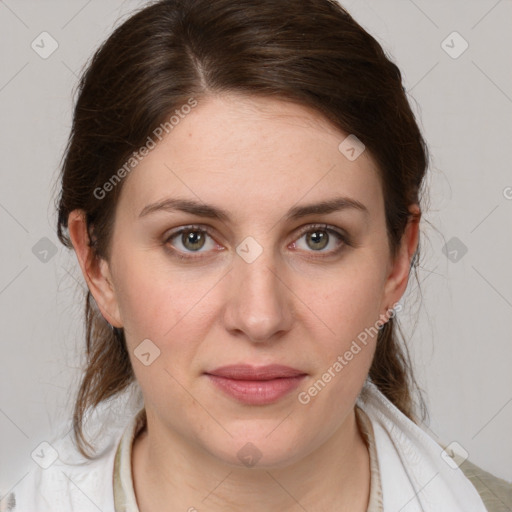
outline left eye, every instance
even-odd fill
[[[336,252],[342,244],[347,242],[345,237],[340,233],[334,229],[330,229],[325,226],[317,226],[304,231],[293,245],[299,249],[303,249],[298,242],[303,239],[304,239],[307,246],[315,252],[332,253]],[[332,249],[324,251],[324,249],[330,245]],[[332,235],[334,235],[335,243]]]

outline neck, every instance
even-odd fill
[[[277,468],[240,467],[226,464],[178,436],[151,422],[152,418],[148,416],[149,429],[144,429],[134,441],[132,453],[132,469],[135,492],[140,512],[172,510],[193,511],[207,509],[211,512],[229,511],[266,512],[270,510],[294,511],[299,510],[332,510],[352,512],[366,512],[369,498],[370,482],[370,466],[368,450],[357,423],[353,409],[343,423],[328,439],[306,456],[291,465]]]

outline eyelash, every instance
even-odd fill
[[[347,246],[355,246],[347,235],[331,226],[326,224],[312,224],[314,225],[309,225],[300,231],[298,236],[294,241],[298,240],[308,233],[316,231],[324,231],[330,234],[334,234],[342,244],[337,249],[326,252],[318,251],[320,253],[326,255],[318,257],[330,257],[338,254]],[[209,228],[203,226],[193,225],[185,226],[173,232],[166,237],[164,241],[165,247],[172,240],[184,232],[195,232],[195,231],[206,234],[214,240],[215,240]],[[190,261],[202,258],[202,256],[185,256],[182,252],[173,248],[168,250],[172,252],[172,256],[182,260]],[[310,258],[318,258],[314,256]]]

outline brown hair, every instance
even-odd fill
[[[75,209],[84,209],[93,248],[97,257],[107,259],[116,205],[123,182],[118,183],[103,199],[93,192],[103,186],[169,115],[192,97],[199,100],[209,94],[236,92],[277,98],[312,107],[344,132],[358,136],[378,165],[384,194],[386,222],[391,251],[395,255],[411,213],[408,207],[417,203],[428,160],[427,148],[408,103],[398,67],[388,58],[379,44],[334,0],[162,0],[144,7],[117,28],[95,53],[80,79],[71,132],[64,156],[58,210],[58,237],[68,248],[72,247],[67,231],[68,215]],[[75,439],[81,452],[87,456],[83,425],[86,412],[126,389],[135,380],[122,329],[111,329],[88,291],[85,303],[87,363],[76,400],[73,419]],[[402,412],[415,421],[411,384],[415,385],[406,344],[402,349],[396,330],[396,318],[391,318],[378,333],[377,350],[368,376]],[[417,268],[419,246],[410,268]]]

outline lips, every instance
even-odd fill
[[[297,369],[281,365],[271,365],[259,367],[254,367],[250,365],[232,365],[218,368],[205,374],[214,386],[232,399],[247,405],[267,405],[278,401],[290,393],[300,385],[306,374]]]
[[[284,378],[291,378],[305,375],[305,372],[299,370],[291,367],[277,364],[258,367],[245,364],[243,365],[232,365],[220,367],[214,370],[207,372],[207,374],[237,380],[262,381]]]

